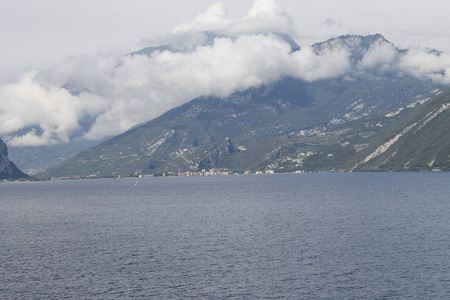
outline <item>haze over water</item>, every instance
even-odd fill
[[[0,187],[0,299],[202,299],[242,298],[247,299],[450,299],[450,233],[449,173],[352,173],[348,174],[310,174],[263,176],[230,176],[183,178],[153,178],[136,180],[126,179],[46,182],[2,183]]]

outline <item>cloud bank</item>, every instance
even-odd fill
[[[97,140],[121,133],[135,125],[152,119],[172,108],[198,97],[207,95],[225,97],[234,92],[275,82],[286,76],[312,81],[345,75],[353,69],[347,48],[316,53],[309,46],[299,51],[292,51],[291,45],[282,37],[293,32],[292,20],[275,0],[257,0],[244,18],[237,20],[229,18],[224,6],[220,3],[212,6],[204,13],[197,16],[192,22],[176,26],[171,34],[157,41],[170,47],[163,51],[155,51],[149,55],[126,55],[98,54],[94,56],[79,55],[71,57],[47,70],[29,72],[15,83],[0,87],[0,133],[11,146],[49,145],[66,142],[78,138]],[[362,69],[385,68],[397,68],[416,76],[450,83],[450,59],[448,55],[416,50],[399,59],[395,47],[389,44],[381,44],[373,47],[366,52],[358,67]],[[209,37],[203,32],[210,32]]]
[[[254,33],[286,33],[288,34],[293,32],[293,22],[291,18],[281,6],[274,0],[255,0],[253,5],[243,19],[237,20],[229,18],[226,9],[223,4],[219,3],[213,5],[203,14],[198,15],[192,22],[181,24],[175,27],[171,34],[202,32],[207,31],[212,31],[229,36],[235,36]]]

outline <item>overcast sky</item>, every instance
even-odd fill
[[[177,24],[191,21],[197,15],[204,12],[211,5],[221,1],[225,6],[230,18],[238,19],[244,17],[254,0],[197,0],[193,1],[175,0],[76,0],[3,0],[0,12],[0,83],[15,77],[25,68],[32,67],[40,69],[61,61],[68,56],[83,53],[91,55],[101,51],[111,51],[124,52],[136,50],[146,45],[143,41],[170,32]],[[292,18],[296,32],[294,37],[300,45],[305,46],[337,35],[350,33],[361,34],[380,33],[399,47],[406,47],[412,44],[417,44],[450,52],[450,2],[446,0],[413,1],[399,0],[343,0],[339,1],[329,0],[302,1],[294,0],[278,0],[279,4],[285,9]]]
[[[225,0],[219,3],[213,0],[180,1],[124,0],[3,0],[0,15],[0,136],[10,146],[51,145],[79,139],[98,140],[121,133],[137,124],[151,120],[172,108],[202,96],[226,97],[232,93],[272,83],[286,76],[312,81],[343,76],[350,81],[355,74],[388,69],[444,84],[450,84],[450,21],[446,14],[450,11],[450,4],[441,0],[431,0],[421,3],[406,1],[319,0],[304,2],[289,0]],[[347,34],[369,35],[380,33],[400,48],[411,48],[409,52],[400,56],[393,45],[382,41],[373,44],[366,52],[357,65],[351,64],[349,49],[344,47],[317,54],[308,46],[337,36]],[[160,44],[168,44],[168,51],[158,51],[149,56],[124,54]],[[282,37],[273,33],[291,35],[303,49],[294,52]],[[429,47],[449,52],[442,55],[417,46]],[[210,41],[204,31],[215,33],[215,39]]]

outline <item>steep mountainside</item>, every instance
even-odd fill
[[[358,171],[411,171],[450,170],[450,90],[440,93],[415,110],[380,134],[369,147],[350,160],[347,165],[351,170]]]
[[[378,34],[371,36],[343,36],[313,46],[313,50],[320,55],[323,51],[335,51],[345,47],[350,53],[353,72],[336,78],[309,82],[299,79],[285,78],[276,83],[235,93],[225,98],[201,97],[174,109],[147,123],[80,153],[46,172],[46,176],[119,176],[187,172],[195,172],[217,168],[224,168],[238,172],[274,169],[278,172],[297,171],[346,170],[361,168],[361,163],[354,168],[345,163],[358,156],[370,145],[373,138],[410,109],[404,109],[416,102],[422,103],[425,98],[443,87],[426,80],[422,80],[397,71],[380,68],[364,69],[359,68],[365,53],[375,47],[389,47],[397,57],[404,53]],[[131,55],[148,55],[155,51],[165,50],[164,45],[162,49],[150,48]],[[204,44],[212,39],[206,34]]]
[[[392,80],[379,78],[362,80],[357,84],[341,79],[310,83],[294,79],[286,79],[274,85],[234,94],[226,99],[203,97],[177,108],[152,121],[85,151],[48,171],[48,176],[106,176],[133,175],[184,171],[195,171],[213,167],[219,167],[242,171],[248,169],[256,169],[269,164],[273,161],[296,151],[298,145],[291,149],[294,141],[301,142],[310,137],[318,137],[343,124],[373,115],[384,114],[407,105],[416,98],[429,93],[436,87],[432,84],[408,77],[402,77],[393,84]],[[218,151],[222,154],[206,166],[203,162],[229,138],[233,146],[230,150]]]
[[[100,140],[90,141],[83,139],[83,134],[86,133],[95,121],[95,118],[91,116],[85,116],[79,123],[80,127],[73,133],[69,142],[47,146],[10,146],[9,152],[10,156],[16,163],[20,167],[30,173],[38,172],[55,165],[81,151],[89,148],[100,143]],[[214,32],[206,32],[184,35],[185,43],[177,41],[154,47],[148,47],[141,50],[124,55],[124,57],[129,56],[150,56],[156,52],[169,51],[173,53],[186,53],[194,51],[196,47],[203,46],[212,46],[217,38],[227,38]],[[60,87],[76,97],[83,93],[90,92],[84,81],[80,82],[69,80]],[[299,51],[301,48],[289,35],[283,34],[273,34],[291,46],[291,52]],[[25,128],[20,132],[15,133],[21,135],[34,130],[40,132],[39,128],[30,128]],[[236,40],[238,36],[229,39]]]
[[[27,175],[22,172],[9,160],[8,156],[8,152],[6,144],[0,139],[0,178],[1,180],[6,179],[16,179],[25,178],[29,176]]]

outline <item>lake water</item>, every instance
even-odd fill
[[[232,176],[140,179],[138,184],[132,179],[7,183],[0,184],[0,299],[287,299],[450,299],[450,173],[353,173],[349,174],[312,174],[253,176]]]

